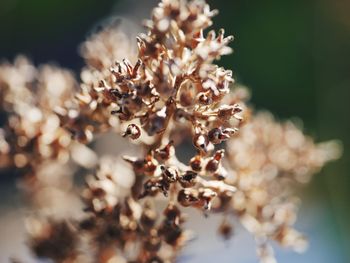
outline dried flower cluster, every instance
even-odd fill
[[[36,167],[38,163],[51,159],[57,159],[63,162],[68,159],[67,146],[72,142],[69,133],[61,127],[59,117],[55,113],[55,109],[65,106],[70,107],[69,102],[77,87],[74,77],[67,71],[51,66],[45,66],[38,70],[23,57],[18,57],[13,65],[6,64],[2,65],[0,72],[1,98],[2,111],[6,119],[6,123],[2,129],[3,140],[2,144],[1,153],[6,154],[10,158],[8,162],[12,163],[18,168]]]
[[[105,81],[108,83],[113,83],[110,68],[116,60],[120,60],[126,58],[132,61],[136,61],[137,48],[132,46],[129,39],[126,34],[122,32],[118,24],[113,24],[108,26],[82,44],[81,49],[82,55],[86,62],[87,66],[82,70],[81,75],[82,82],[80,91],[75,94],[75,103],[74,107],[68,107],[63,109],[61,113],[62,122],[65,126],[74,136],[74,138],[83,143],[92,142],[94,134],[104,132],[112,128],[119,131],[119,123],[117,118],[109,113],[115,108],[115,103],[111,97],[105,92],[101,92],[101,87]]]
[[[305,248],[306,242],[303,236],[293,229],[298,202],[293,193],[294,185],[306,182],[327,162],[337,157],[337,152],[333,144],[316,145],[290,122],[279,124],[268,114],[256,114],[245,104],[249,97],[246,89],[236,88],[231,91],[232,72],[216,65],[214,61],[232,52],[228,44],[234,37],[224,37],[224,31],[203,33],[212,23],[212,18],[217,12],[200,0],[163,0],[153,12],[151,20],[144,22],[148,33],[139,35],[135,51],[127,36],[117,28],[109,27],[94,35],[82,45],[81,50],[87,65],[82,71],[80,89],[70,72],[50,65],[37,69],[23,57],[18,57],[13,65],[6,63],[0,66],[0,99],[1,111],[6,120],[1,129],[0,140],[1,167],[15,167],[22,175],[22,184],[29,190],[31,203],[40,207],[27,221],[30,245],[37,256],[51,259],[57,262],[174,262],[181,249],[192,235],[183,226],[186,218],[181,207],[192,207],[200,210],[207,216],[211,213],[220,213],[226,218],[230,216],[238,217],[245,228],[255,236],[258,246],[258,253],[262,262],[275,262],[268,240],[273,240],[299,251]],[[100,158],[98,166],[95,170],[97,155],[85,145],[109,131],[113,131],[129,139],[141,149],[140,154],[115,158]],[[82,187],[73,183],[73,175],[78,165],[90,169],[81,196],[85,213],[64,213],[56,207],[74,199],[74,191]],[[191,140],[196,152],[189,159],[178,158],[181,154],[180,145]],[[233,231],[225,219],[219,229],[224,238],[229,238]],[[80,211],[78,205],[71,207]]]
[[[40,207],[52,209],[51,205],[59,203],[53,196],[62,195],[72,184],[70,177],[72,173],[66,169],[74,142],[69,132],[61,126],[60,119],[55,110],[61,107],[70,107],[71,99],[78,86],[72,74],[68,71],[49,65],[36,69],[26,58],[19,56],[12,65],[5,63],[0,67],[1,107],[1,112],[4,119],[4,123],[1,128],[0,149],[1,167],[16,167],[16,172],[22,175],[21,185],[34,203]]]
[[[299,199],[294,195],[293,190],[297,184],[303,184],[309,182],[311,175],[315,173],[327,162],[338,156],[336,145],[332,142],[315,145],[311,138],[304,136],[301,131],[291,122],[277,123],[269,113],[258,113],[241,129],[237,139],[228,141],[227,150],[229,154],[227,163],[230,167],[230,177],[227,182],[237,187],[237,191],[233,194],[230,206],[234,214],[238,216],[244,227],[256,237],[263,262],[275,262],[272,251],[266,241],[273,240],[286,247],[290,247],[299,252],[305,251],[307,244],[305,237],[293,228],[299,203]]]

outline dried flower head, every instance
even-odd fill
[[[268,242],[272,240],[301,252],[306,246],[305,238],[293,228],[298,202],[293,193],[294,185],[307,182],[326,162],[338,157],[331,144],[316,145],[290,122],[279,124],[268,114],[256,114],[244,104],[250,97],[244,88],[230,89],[233,82],[232,72],[216,65],[215,61],[232,52],[228,44],[233,40],[232,36],[225,36],[224,31],[203,33],[212,25],[212,17],[218,13],[201,0],[163,0],[153,11],[151,19],[145,22],[147,32],[137,37],[135,53],[126,35],[117,27],[109,26],[87,40],[80,48],[87,65],[81,72],[82,83],[76,93],[77,84],[70,72],[53,66],[43,66],[37,70],[26,58],[18,57],[12,65],[5,63],[0,66],[0,99],[1,113],[6,115],[5,125],[0,129],[0,167],[14,166],[30,178],[26,183],[32,194],[32,201],[37,207],[38,217],[47,219],[28,219],[29,243],[35,254],[59,262],[174,262],[181,249],[192,235],[184,228],[185,216],[182,207],[191,207],[197,209],[207,216],[211,213],[221,213],[224,219],[218,230],[226,240],[233,233],[228,216],[237,216],[245,228],[256,237],[261,262],[276,262]],[[81,197],[85,207],[83,216],[79,213],[79,217],[71,211],[79,207],[71,202],[75,187],[72,178],[74,172],[68,161],[72,160],[88,169],[96,168],[97,153],[78,142],[91,143],[95,136],[111,130],[129,139],[140,147],[139,154],[117,158],[101,157],[97,169],[89,171]],[[187,159],[182,156],[180,144],[191,141],[196,152]],[[71,210],[61,209],[68,202]]]
[[[82,56],[85,60],[86,66],[81,72],[80,76],[82,81],[80,85],[80,92],[76,93],[72,106],[61,109],[61,118],[67,130],[71,132],[74,138],[81,142],[85,143],[92,142],[94,134],[98,133],[105,132],[112,128],[118,130],[119,121],[109,113],[116,107],[112,99],[114,98],[102,91],[105,85],[110,85],[114,82],[111,78],[110,69],[114,64],[116,60],[127,58],[132,61],[136,61],[137,48],[136,44],[133,46],[128,35],[122,31],[121,20],[115,20],[99,31],[93,34],[81,45],[80,49]]]
[[[210,31],[205,38],[202,32],[212,24],[211,18],[215,15],[216,11],[210,11],[209,6],[203,1],[163,1],[153,12],[152,20],[145,22],[149,33],[138,36],[138,58],[136,63],[129,62],[130,58],[124,58],[113,66],[99,61],[98,69],[100,80],[91,82],[90,87],[82,86],[85,96],[80,100],[86,100],[82,105],[85,109],[87,103],[94,112],[99,109],[100,125],[106,125],[109,121],[104,114],[113,107],[112,113],[116,115],[122,123],[126,122],[142,133],[144,132],[149,136],[161,136],[173,122],[187,122],[192,128],[195,146],[202,151],[209,151],[212,147],[212,143],[217,144],[227,139],[236,132],[235,128],[241,119],[238,113],[243,110],[237,103],[225,105],[221,103],[223,97],[229,93],[229,85],[233,82],[232,72],[216,66],[213,61],[223,55],[229,54],[231,50],[227,45],[234,38],[225,36],[222,29],[216,37],[215,31]],[[104,31],[83,45],[84,56],[88,59],[97,55],[89,50],[102,49],[101,53],[102,59],[107,52],[109,58],[116,55],[112,52],[117,48],[109,45],[111,34]],[[212,142],[207,138],[210,131],[212,136]],[[139,135],[133,138],[138,139]]]
[[[268,113],[259,113],[248,123],[242,128],[238,137],[228,142],[227,146],[228,158],[227,162],[230,167],[228,182],[238,189],[231,197],[231,207],[234,213],[238,215],[244,227],[257,237],[262,263],[267,258],[272,258],[273,254],[266,252],[271,250],[266,242],[270,239],[274,240],[284,246],[293,248],[297,251],[305,250],[307,243],[304,236],[293,228],[296,218],[299,201],[293,194],[293,190],[297,184],[310,182],[311,176],[315,173],[327,162],[339,157],[338,147],[333,143],[316,144],[291,122],[280,124]]]
[[[123,171],[120,167],[110,160],[104,159],[101,163],[99,169],[94,177],[89,177],[87,182],[88,186],[84,191],[83,195],[89,215],[79,223],[81,232],[86,234],[92,249],[96,250],[95,261],[105,262],[114,257],[118,256],[129,262],[172,262],[175,257],[177,252],[187,239],[187,232],[182,229],[183,220],[182,215],[177,206],[171,203],[166,207],[160,221],[160,216],[154,205],[150,202],[141,203],[129,196],[129,194],[133,184],[125,185],[124,177],[128,175],[127,170]],[[153,261],[157,258],[158,261]]]
[[[25,57],[18,57],[13,65],[6,63],[0,66],[0,77],[2,110],[6,116],[7,121],[3,128],[3,145],[1,152],[6,153],[12,158],[11,163],[18,168],[32,167],[46,160],[55,159],[65,162],[70,158],[66,147],[71,143],[71,138],[68,132],[64,128],[60,127],[60,120],[55,110],[61,107],[69,107],[71,97],[77,86],[74,78],[70,72],[53,66],[43,66],[37,70]]]
[[[5,118],[0,134],[0,156],[2,168],[15,168],[21,179],[19,185],[29,198],[31,205],[35,205],[38,210],[44,209],[46,214],[55,214],[68,210],[61,202],[68,200],[75,204],[77,198],[70,192],[73,187],[72,179],[73,171],[69,165],[69,160],[73,159],[77,160],[79,155],[79,164],[89,166],[95,162],[95,154],[87,148],[79,145],[71,138],[71,134],[63,127],[60,118],[61,108],[70,108],[73,104],[72,99],[79,86],[71,72],[51,65],[44,65],[37,68],[27,59],[19,55],[12,64],[5,62],[0,65],[0,110]]]

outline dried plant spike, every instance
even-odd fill
[[[194,145],[203,152],[209,152],[213,149],[213,145],[207,141],[208,132],[216,128],[226,131],[221,139],[216,139],[215,143],[220,143],[235,133],[227,131],[238,127],[229,120],[233,117],[240,121],[241,117],[237,115],[242,109],[236,104],[224,104],[223,99],[229,92],[229,86],[233,81],[231,72],[215,65],[214,61],[224,55],[229,54],[231,49],[227,46],[232,38],[224,36],[224,30],[220,30],[218,35],[212,30],[205,36],[202,32],[212,24],[212,18],[217,12],[209,8],[205,1],[180,1],[176,0],[168,1],[163,0],[154,10],[151,20],[145,22],[148,33],[137,36],[137,42],[139,51],[135,65],[127,59],[122,59],[113,66],[108,68],[110,74],[105,74],[105,70],[99,75],[103,78],[95,81],[97,88],[86,87],[86,94],[79,96],[88,99],[81,105],[85,107],[89,97],[97,100],[92,104],[98,106],[92,110],[100,110],[99,105],[109,109],[113,116],[117,117],[121,123],[127,122],[140,123],[140,134],[144,132],[151,137],[162,137],[164,133],[172,133],[178,122],[185,123],[192,128]],[[106,116],[102,111],[94,131],[101,130],[99,126]],[[197,132],[198,126],[202,127],[200,133]],[[196,102],[207,107],[196,106]],[[138,137],[139,131],[132,137]],[[140,143],[144,142],[142,135]],[[220,118],[220,123],[215,119]],[[194,94],[199,94],[197,98]]]
[[[81,83],[77,82],[70,71],[47,65],[37,68],[21,55],[13,63],[0,63],[0,113],[5,116],[4,125],[0,129],[0,168],[13,168],[22,175],[20,184],[36,214],[25,222],[28,229],[28,243],[35,255],[56,262],[135,262],[139,263],[160,262],[177,262],[181,250],[191,238],[190,232],[185,229],[186,209],[196,209],[206,216],[217,213],[225,217],[218,231],[227,240],[232,234],[231,217],[235,217],[254,237],[261,262],[276,262],[270,242],[275,241],[300,253],[307,248],[307,239],[294,228],[299,201],[294,195],[294,187],[299,184],[306,184],[326,163],[339,157],[341,151],[335,142],[317,144],[291,122],[278,123],[269,113],[257,113],[246,105],[250,93],[244,88],[233,87],[233,72],[217,65],[216,61],[233,51],[229,45],[234,37],[225,35],[225,29],[211,30],[212,18],[219,12],[211,9],[204,0],[162,0],[152,13],[151,18],[144,23],[146,32],[141,34],[133,41],[122,30],[119,23],[109,25],[85,41],[80,48],[86,64],[80,73]],[[129,155],[105,156],[101,149],[103,144]],[[111,143],[113,134],[134,146],[126,149]],[[74,175],[87,172],[84,186],[77,185]],[[79,188],[83,188],[80,196],[75,195]]]

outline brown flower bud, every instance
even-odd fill
[[[164,148],[156,149],[154,152],[154,157],[159,161],[165,161],[170,159],[175,153],[175,149],[173,145],[173,141],[170,141]]]
[[[129,124],[126,131],[122,136],[125,137],[127,136],[134,140],[138,139],[141,135],[141,130],[137,125],[133,124]]]
[[[169,167],[167,168],[163,165],[159,167],[161,168],[164,180],[165,180],[170,183],[176,182],[178,178],[178,170],[174,167]]]
[[[186,207],[195,205],[199,200],[198,196],[198,192],[196,189],[192,189],[188,188],[187,189],[183,189],[179,191],[177,200],[182,206]]]
[[[199,155],[197,155],[190,160],[190,164],[191,168],[195,171],[201,171],[202,169],[202,157]]]
[[[212,104],[213,101],[211,96],[210,96],[208,92],[203,92],[199,93],[197,97],[198,97],[198,102],[203,105],[208,105]]]
[[[193,143],[196,148],[204,152],[206,152],[211,151],[214,147],[210,142],[207,135],[203,134],[196,134],[193,138]]]
[[[218,127],[220,128],[213,128],[213,129],[209,131],[208,135],[209,141],[213,143],[214,144],[219,144],[224,141],[228,140],[233,134],[237,132],[237,129],[235,128],[224,128]]]
[[[213,128],[213,129],[209,131],[208,135],[209,141],[213,143],[213,144],[217,144],[221,143],[221,141],[220,137],[222,133],[222,130],[219,128]]]
[[[145,159],[144,172],[146,175],[151,176],[153,175],[157,168],[158,164],[158,163],[151,155],[147,155]]]
[[[220,150],[216,152],[214,156],[210,158],[206,165],[205,170],[211,173],[213,173],[217,171],[220,165],[220,162],[224,155],[224,150]]]
[[[211,206],[211,200],[218,195],[217,194],[217,193],[212,190],[208,188],[203,188],[199,189],[199,204],[206,210],[210,210]]]
[[[152,178],[148,180],[144,183],[144,189],[143,193],[139,196],[139,199],[141,199],[147,196],[154,196],[158,194],[161,190],[165,194],[166,191],[164,183],[162,178],[158,177],[156,178]]]
[[[193,187],[196,183],[197,180],[196,179],[198,175],[196,172],[190,171],[186,171],[181,177],[180,175],[179,181],[182,187],[187,188]]]
[[[218,110],[218,118],[219,118],[225,121],[229,120],[229,119],[237,113],[241,112],[242,110],[242,108],[237,104],[233,105],[222,105]]]

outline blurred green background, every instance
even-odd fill
[[[344,154],[342,159],[327,166],[302,193],[308,203],[320,203],[326,212],[322,231],[344,254],[340,259],[350,262],[349,250],[350,246],[350,180],[349,176],[350,112],[350,1],[342,0],[297,0],[291,1],[269,0],[233,0],[227,1],[211,0],[211,6],[220,10],[220,15],[215,18],[215,28],[225,28],[227,33],[235,35],[236,39],[232,46],[235,50],[234,55],[223,58],[220,63],[226,67],[234,70],[236,80],[252,90],[252,101],[257,109],[268,109],[281,119],[296,117],[303,119],[306,132],[320,141],[338,139],[343,142]],[[64,67],[70,68],[78,73],[84,63],[78,54],[77,48],[97,22],[110,15],[119,15],[128,14],[136,20],[147,17],[152,7],[157,1],[140,1],[76,0],[72,1],[52,0],[0,0],[0,57],[12,60],[17,53],[29,55],[36,64],[54,61]],[[13,182],[4,176],[0,181],[2,185]]]

